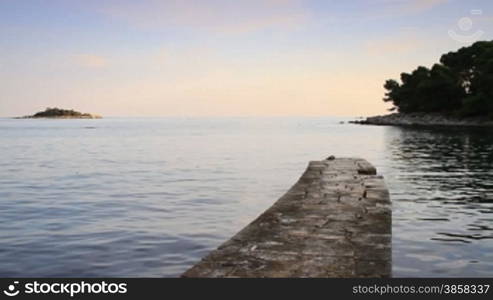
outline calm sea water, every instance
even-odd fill
[[[393,276],[493,276],[493,134],[488,129],[420,129],[339,124],[340,118],[235,118],[209,119],[170,118],[152,119],[110,118],[100,120],[22,120],[0,119],[0,276],[177,276],[252,220],[282,195],[299,177],[310,160],[322,159],[330,155],[364,157],[377,166],[379,173],[384,174],[393,200]]]

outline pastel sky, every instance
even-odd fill
[[[55,106],[110,116],[317,116],[326,115],[362,116],[385,113],[388,105],[382,102],[384,81],[421,65],[429,66],[438,60],[441,54],[471,44],[474,40],[493,40],[493,0],[355,0],[351,1],[329,0],[52,0],[0,0],[0,117],[24,115]]]

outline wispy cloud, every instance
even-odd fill
[[[386,22],[389,20],[395,20],[401,18],[405,18],[405,20],[416,21],[413,18],[426,13],[442,6],[446,6],[451,0],[360,0],[358,1],[347,1],[348,5],[350,2],[350,9],[347,9],[341,12],[336,12],[333,14],[328,14],[326,19],[331,21],[332,26],[340,26],[343,24],[351,24],[363,22]]]
[[[381,0],[382,3],[387,6],[388,11],[401,14],[409,14],[425,12],[443,4],[449,2],[449,0]]]
[[[429,45],[429,41],[426,40],[426,38],[418,35],[411,30],[400,33],[399,35],[384,37],[378,39],[368,40],[365,45],[368,54],[372,56],[377,56],[383,53],[387,55],[395,55],[397,56],[411,53],[423,48],[427,45]]]
[[[413,0],[408,6],[407,4],[407,9],[411,10],[412,11],[425,11],[446,3],[450,1],[448,0]]]
[[[80,67],[89,68],[101,68],[107,66],[108,62],[106,58],[98,55],[90,54],[78,54],[71,56],[71,57],[70,61],[75,65]]]
[[[167,29],[179,26],[185,28],[202,29],[219,32],[249,32],[267,28],[290,28],[298,26],[307,20],[307,12],[303,6],[303,2],[299,0],[255,0],[243,1],[211,0],[207,1],[199,0],[180,0],[160,1],[156,0],[140,1],[108,1],[98,7],[100,12],[112,18],[127,22],[133,26],[148,29]]]

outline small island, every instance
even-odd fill
[[[88,114],[90,113],[83,113],[70,109],[71,110],[58,108],[46,108],[45,111],[38,112],[33,115],[29,116],[19,117],[16,119],[25,119],[40,118],[63,119],[101,119],[102,117],[98,115]]]
[[[493,41],[479,41],[468,47],[464,47],[454,52],[450,52],[441,56],[440,62],[435,64],[430,68],[420,66],[410,73],[402,73],[399,81],[392,79],[386,81],[384,87],[387,91],[383,101],[393,103],[391,110],[395,112],[388,115],[371,117],[361,120],[350,122],[360,124],[383,125],[444,125],[467,126],[493,126]]]

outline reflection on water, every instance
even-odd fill
[[[434,129],[390,128],[386,131],[387,149],[390,155],[387,180],[393,200],[393,242],[394,276],[491,276],[493,268],[493,192],[493,136],[490,129],[482,129],[438,128]]]
[[[420,129],[339,124],[339,118],[257,118],[191,119],[184,118],[144,119],[116,118],[97,120],[0,120],[0,276],[176,276],[243,227],[268,207],[297,180],[309,161],[330,155],[363,157],[372,162],[385,177],[393,202],[393,276],[491,276],[493,272],[493,136],[489,130]]]

